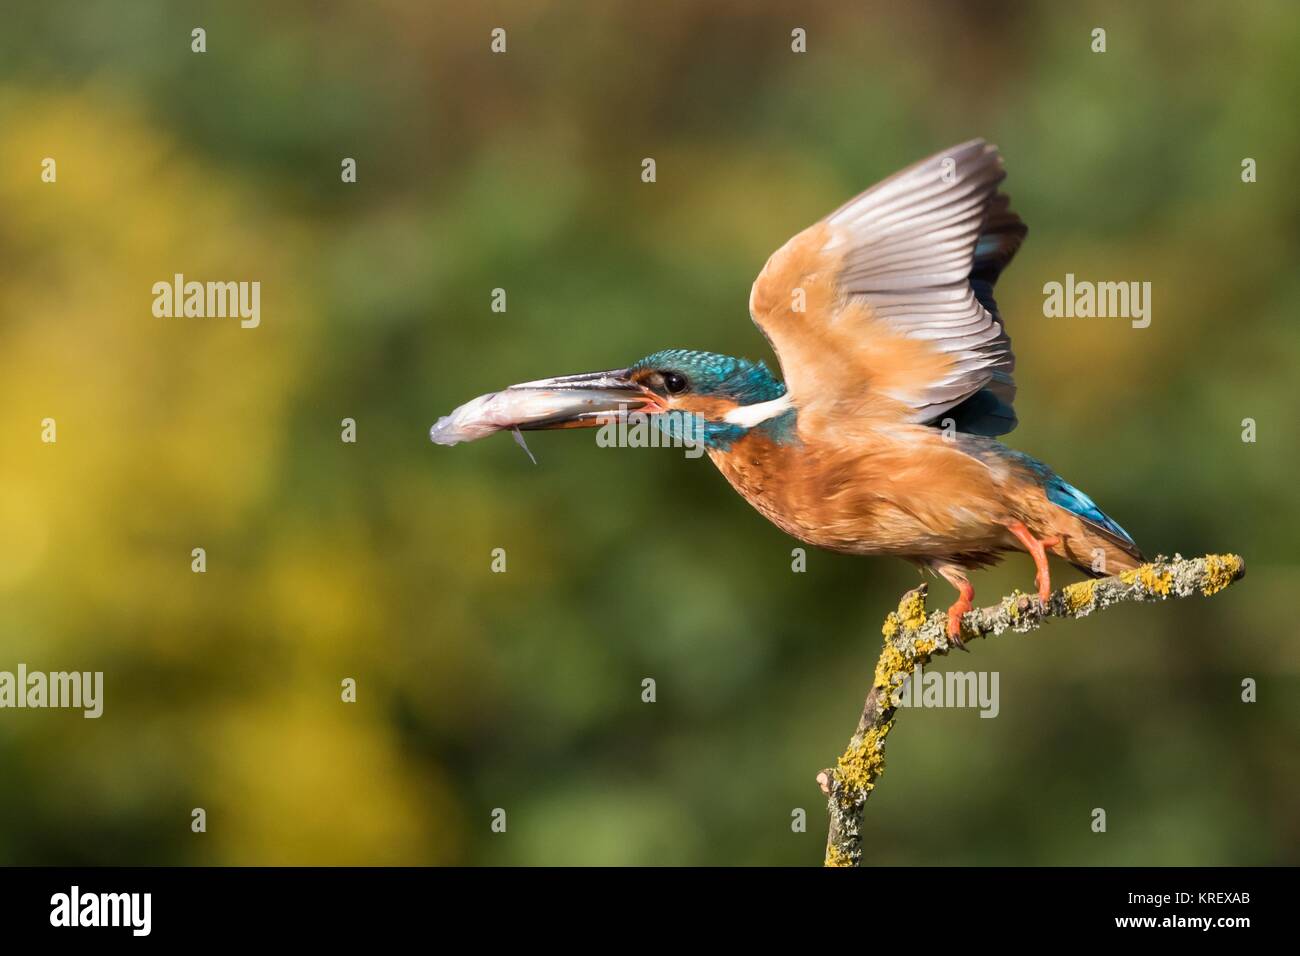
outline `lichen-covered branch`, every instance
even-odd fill
[[[893,696],[918,665],[924,666],[933,656],[947,654],[953,645],[946,636],[947,616],[942,610],[927,614],[925,584],[904,595],[896,611],[890,613],[883,626],[884,644],[857,728],[835,768],[822,771],[817,780],[828,799],[830,823],[825,859],[826,866],[858,866],[862,856],[862,826],[865,804],[884,769],[884,745],[897,715]],[[1159,557],[1143,566],[1114,576],[1072,584],[1053,594],[1045,606],[1037,597],[1015,592],[997,605],[966,613],[961,632],[962,643],[1011,631],[1024,632],[1035,629],[1049,618],[1078,618],[1120,603],[1163,600],[1173,597],[1215,594],[1245,575],[1245,562],[1239,555],[1225,554],[1192,559]]]

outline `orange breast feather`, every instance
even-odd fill
[[[1008,537],[996,521],[1018,517],[1014,492],[1020,478],[1009,469],[992,467],[959,451],[936,430],[923,426],[898,426],[830,441],[827,436],[795,444],[779,444],[760,431],[752,431],[726,451],[709,451],[716,466],[745,499],[782,530],[812,545],[854,554],[947,555],[956,552],[976,555],[1006,546]]]

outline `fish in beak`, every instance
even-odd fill
[[[630,368],[550,378],[523,383],[473,399],[440,419],[429,430],[433,443],[447,445],[476,440],[503,429],[524,430],[594,427],[636,412],[651,413],[665,410],[667,406],[662,398],[632,379]]]

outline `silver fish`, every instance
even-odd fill
[[[652,391],[631,380],[630,370],[623,369],[546,379],[524,383],[478,397],[440,418],[430,429],[430,438],[435,444],[448,445],[477,440],[504,429],[533,430],[595,426],[631,412],[657,410],[663,402]]]

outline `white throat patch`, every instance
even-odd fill
[[[755,427],[763,422],[779,416],[794,407],[788,393],[776,399],[750,405],[739,406],[725,414],[724,419],[727,423],[736,424],[749,428]]]

